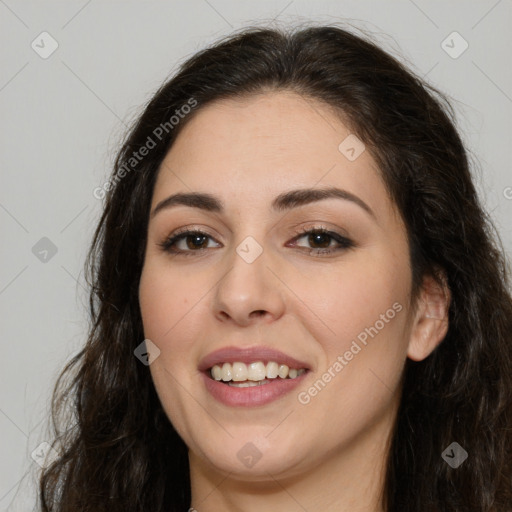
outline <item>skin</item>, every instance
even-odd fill
[[[181,205],[162,210],[149,220],[147,245],[139,292],[145,334],[161,351],[149,366],[154,384],[167,415],[188,446],[191,471],[192,506],[200,512],[223,510],[248,512],[275,509],[282,511],[382,511],[381,497],[388,444],[399,404],[403,369],[407,357],[419,361],[428,356],[446,334],[449,293],[427,277],[415,308],[411,301],[411,272],[405,227],[386,190],[376,164],[368,150],[351,162],[337,148],[351,131],[327,105],[291,92],[280,91],[234,100],[221,100],[200,109],[184,127],[162,164],[152,199],[152,208],[173,193],[197,191],[213,194],[223,201],[225,209],[221,214]],[[198,368],[199,361],[210,352],[229,345],[244,347],[267,345],[309,363],[312,369],[299,389],[267,405],[251,408],[229,407],[213,399],[204,386]],[[319,188],[334,186],[355,194],[372,209],[374,217],[352,201],[330,198],[276,213],[270,202],[281,193],[298,188]],[[402,308],[306,405],[299,402],[298,393],[309,389],[347,351],[360,333],[374,324],[397,302]],[[356,246],[326,254],[314,253],[322,246],[296,230],[322,227],[350,238]],[[159,244],[183,226],[208,232],[201,253],[183,239],[177,246],[190,255],[165,252]],[[261,255],[249,265],[235,249],[249,235],[264,249]],[[243,466],[236,454],[249,441],[263,454],[251,468]],[[328,238],[321,243],[337,248],[337,241]]]

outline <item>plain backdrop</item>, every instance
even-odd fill
[[[294,25],[312,20],[318,23],[347,22],[372,34],[375,40],[452,98],[462,135],[476,162],[475,180],[484,203],[495,222],[508,254],[512,248],[512,175],[511,170],[512,68],[509,61],[512,38],[512,4],[511,0],[453,1],[324,1],[288,0],[272,1],[196,0],[162,1],[104,1],[98,0],[29,2],[18,0],[0,0],[1,75],[0,80],[1,163],[0,218],[2,233],[0,277],[1,338],[0,377],[0,510],[34,510],[39,467],[37,455],[46,445],[50,394],[56,378],[66,361],[82,347],[87,333],[86,291],[82,274],[85,254],[102,207],[92,190],[104,183],[125,128],[156,89],[190,55],[224,35],[247,25]]]

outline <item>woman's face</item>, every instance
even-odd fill
[[[375,463],[370,454],[381,453],[399,403],[400,380],[411,337],[411,273],[405,228],[391,201],[370,153],[326,105],[289,92],[275,92],[238,100],[223,100],[202,108],[183,129],[162,164],[155,187],[148,229],[148,239],[139,293],[145,336],[161,351],[149,366],[155,387],[167,415],[190,449],[191,463],[209,471],[217,469],[244,479],[293,476],[343,456],[354,461],[367,457],[369,467]],[[319,190],[339,191],[321,198]],[[208,194],[203,200],[187,195]],[[194,233],[170,240],[187,230]],[[209,376],[213,365],[217,380]]]

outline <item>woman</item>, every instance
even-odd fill
[[[247,29],[195,55],[154,95],[120,150],[110,182],[98,191],[107,198],[89,257],[92,326],[87,345],[65,368],[55,391],[54,416],[59,459],[43,473],[40,484],[41,510],[78,511],[292,510],[353,511],[500,511],[511,510],[512,344],[512,309],[506,262],[490,222],[478,200],[450,107],[442,96],[369,41],[334,26],[285,31]],[[67,398],[74,399],[75,424],[64,431],[58,422]],[[73,377],[62,390],[60,383],[73,370]]]

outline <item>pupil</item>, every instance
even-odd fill
[[[189,249],[193,249],[200,248],[204,243],[205,235],[201,235],[197,234],[199,235],[189,235],[189,237],[187,237],[187,245]],[[192,241],[193,242],[189,243],[188,243],[191,239]]]
[[[315,234],[311,234],[309,238],[310,243],[314,244],[319,245],[323,248],[328,247],[330,243],[329,237],[330,236],[324,233],[317,233]]]

